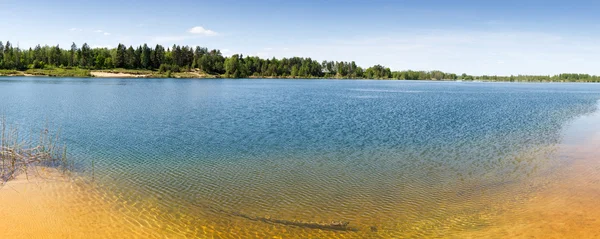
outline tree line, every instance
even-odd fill
[[[600,77],[587,74],[562,74],[551,76],[534,76],[528,75],[506,76],[476,76],[464,74],[459,75],[440,71],[391,71],[390,68],[379,65],[372,66],[365,69],[359,66],[355,62],[333,61],[318,61],[310,58],[296,57],[276,59],[276,58],[265,59],[254,56],[245,56],[238,54],[226,57],[217,49],[209,50],[203,47],[194,47],[175,45],[168,48],[158,45],[151,47],[145,44],[136,47],[120,44],[115,48],[92,48],[86,43],[78,47],[74,42],[68,49],[64,49],[59,46],[42,46],[38,45],[33,48],[23,49],[14,46],[8,41],[4,45],[0,40],[0,69],[15,70],[40,69],[51,67],[93,69],[111,69],[120,68],[124,69],[153,70],[164,72],[201,71],[208,74],[235,78],[256,77],[343,78],[388,79],[411,80],[471,80],[494,81],[575,81],[600,82]]]

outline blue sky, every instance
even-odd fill
[[[278,57],[301,56],[321,60],[355,61],[362,66],[381,64],[396,70],[439,70],[458,73],[501,75],[518,74],[553,74],[565,72],[600,74],[600,3],[596,1],[487,1],[399,0],[393,1],[381,0],[277,1],[273,0],[255,1],[193,1],[189,0],[171,1],[129,1],[125,0],[83,1],[0,0],[0,41],[8,40],[22,47],[29,47],[39,43],[67,47],[74,41],[80,46],[84,42],[97,47],[114,47],[119,43],[137,45],[145,43],[166,45],[178,44],[221,49],[225,55],[239,53],[264,57]]]

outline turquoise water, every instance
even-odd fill
[[[444,234],[454,229],[465,230],[490,225],[483,216],[495,201],[481,196],[481,192],[494,192],[507,197],[515,193],[527,193],[536,187],[509,187],[534,178],[537,186],[562,162],[552,156],[552,147],[561,142],[563,127],[577,117],[594,112],[600,97],[600,84],[553,84],[332,80],[257,80],[98,79],[46,78],[15,78],[0,78],[0,112],[11,122],[26,128],[42,127],[45,122],[62,130],[62,135],[82,175],[92,177],[91,162],[94,161],[93,177],[99,188],[115,194],[114,200],[123,201],[140,212],[152,207],[168,211],[152,226],[163,227],[167,224],[188,223],[186,235],[199,236],[204,234],[193,225],[208,225],[226,237],[261,235],[312,235],[316,230],[250,222],[246,223],[237,214],[306,221],[348,221],[360,231],[391,237],[413,233],[417,236]]]

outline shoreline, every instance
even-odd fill
[[[58,68],[56,69],[39,69],[35,70],[31,69],[26,71],[7,71],[10,73],[0,71],[0,77],[29,77],[84,78],[147,78],[166,79],[170,78],[181,79],[304,79],[327,80],[363,80],[386,81],[413,81],[436,82],[477,82],[500,83],[600,83],[596,81],[557,81],[553,80],[531,81],[522,81],[518,80],[512,81],[492,80],[488,80],[472,79],[474,80],[430,79],[423,80],[415,79],[378,78],[335,77],[308,77],[286,76],[250,76],[242,78],[238,78],[230,77],[224,74],[220,75],[207,74],[198,70],[179,72],[162,72],[151,70],[138,70],[116,69],[95,70],[69,69]]]
[[[102,78],[145,78],[149,75],[137,75],[125,73],[119,73],[105,72],[91,71],[90,73],[93,77]]]

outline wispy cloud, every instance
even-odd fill
[[[206,29],[204,27],[200,26],[196,26],[188,30],[189,33],[201,35],[208,36],[214,36],[218,35],[218,33],[212,30]]]
[[[100,33],[104,35],[104,36],[108,36],[112,34],[111,33],[101,30],[95,30],[92,32],[96,33]]]
[[[78,28],[70,28],[69,31],[80,31],[78,32],[84,31],[82,29]]]
[[[178,35],[164,36],[159,36],[153,37],[151,41],[153,42],[160,43],[164,43],[166,42],[171,43],[183,41],[193,39],[195,39],[208,36],[217,36],[218,34],[217,32],[207,29],[204,28],[200,26],[197,26],[192,28],[187,31],[187,34]]]

